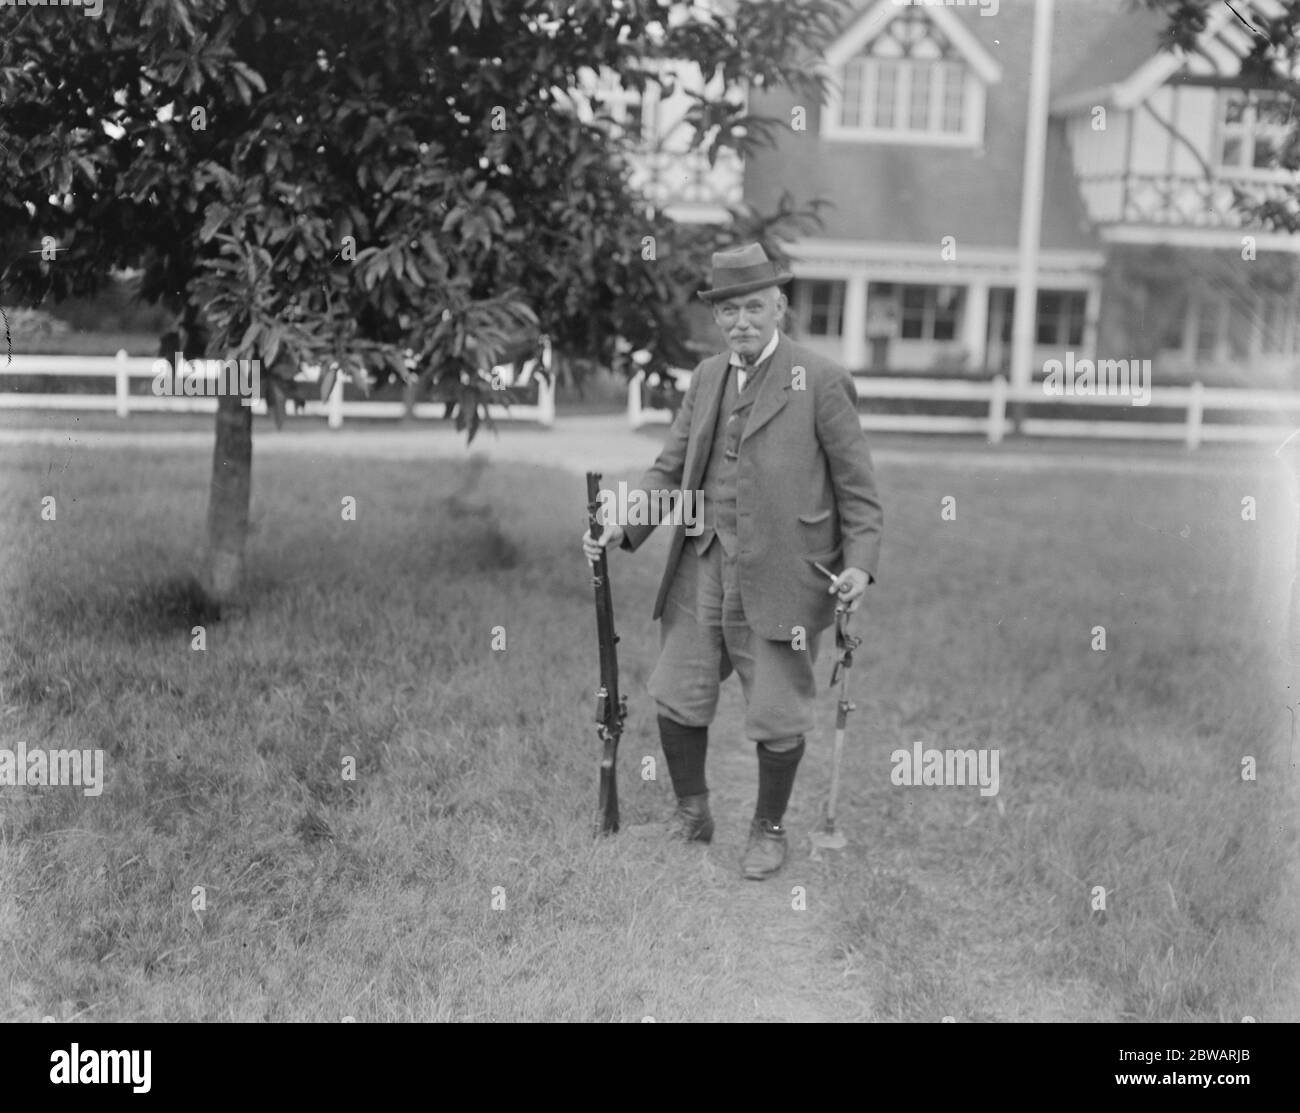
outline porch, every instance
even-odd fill
[[[787,327],[793,338],[856,372],[936,373],[983,379],[1010,370],[1016,263],[1014,252],[964,250],[936,245],[932,248],[898,248],[862,253],[859,258],[835,258],[825,249],[794,256]],[[1090,253],[1061,253],[1056,259],[1044,259],[1037,300],[1034,367],[1071,350],[1080,358],[1095,358],[1101,301],[1101,256]],[[945,262],[941,256],[948,250],[957,258]]]

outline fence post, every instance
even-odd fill
[[[549,334],[543,334],[542,341],[541,363],[544,373],[539,388],[539,403],[543,424],[553,426],[555,418],[556,374],[554,367],[555,363],[552,342]]]
[[[1203,415],[1203,384],[1198,380],[1191,385],[1188,406],[1185,444],[1188,451],[1193,451],[1200,447]]]
[[[639,369],[629,381],[629,388],[627,409],[628,419],[632,428],[638,428],[642,421],[641,392],[641,386],[646,375]]]
[[[988,423],[989,421],[988,439],[991,444],[1000,444],[1005,436],[1007,389],[1007,380],[1000,374],[993,378],[991,386]]]
[[[129,377],[127,367],[127,352],[120,348],[116,355],[115,383],[116,411],[117,416],[121,418],[127,417],[129,413]]]
[[[335,377],[327,403],[328,426],[331,430],[340,428],[343,422],[343,416],[342,407],[344,378],[346,373],[341,367]]]
[[[549,427],[554,425],[555,419],[555,389],[554,380],[548,375],[538,375],[538,419],[541,424]]]

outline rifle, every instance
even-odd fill
[[[617,750],[627,712],[626,697],[619,694],[616,644],[619,640],[614,629],[613,610],[606,555],[603,549],[594,565],[593,582],[595,595],[601,681],[597,694],[596,721],[603,748],[600,770],[599,797],[598,805],[600,817],[597,833],[604,834],[616,833],[620,827],[616,779]],[[590,535],[598,541],[603,531],[603,524],[599,518],[600,473],[588,472],[586,476]]]

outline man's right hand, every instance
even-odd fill
[[[583,535],[582,542],[585,555],[589,562],[594,564],[603,549],[619,545],[625,534],[623,527],[616,524],[604,525],[601,537],[597,540],[592,538],[589,530]]]

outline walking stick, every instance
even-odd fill
[[[843,849],[848,841],[836,825],[836,813],[845,731],[848,713],[856,707],[849,701],[847,688],[848,672],[852,665],[853,652],[861,645],[862,639],[848,633],[849,613],[841,607],[836,609],[836,646],[838,655],[830,681],[832,689],[839,680],[840,692],[837,710],[831,782],[822,829],[811,834],[815,857],[818,849]]]

